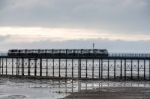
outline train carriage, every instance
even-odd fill
[[[15,57],[20,56],[33,56],[33,57],[38,56],[49,57],[51,56],[56,57],[54,56],[58,57],[62,57],[60,56],[66,57],[64,56],[73,57],[104,57],[108,56],[108,51],[105,49],[12,49],[8,51],[8,56],[17,56]]]

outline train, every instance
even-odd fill
[[[64,55],[71,56],[86,56],[84,57],[93,56],[108,56],[108,50],[106,49],[10,49],[8,52],[8,56],[66,56]]]

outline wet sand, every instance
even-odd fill
[[[142,87],[103,87],[105,88],[101,88],[93,90],[87,90],[75,93],[74,93],[70,95],[63,99],[150,99],[150,88]]]

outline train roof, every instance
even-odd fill
[[[36,53],[45,53],[43,52],[48,53],[54,53],[52,52],[56,53],[54,52],[60,53],[58,52],[64,53],[68,52],[71,53],[69,52],[74,53],[72,52],[81,53],[89,53],[87,52],[94,53],[92,52],[97,53],[104,53],[102,52],[108,53],[107,49],[11,49],[7,52],[10,53],[33,53],[31,52]]]
[[[105,50],[106,51],[108,49],[11,49],[8,51],[25,51],[23,50],[30,51],[39,51],[40,50],[41,51],[46,50],[44,51],[49,50]]]

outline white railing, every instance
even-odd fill
[[[112,57],[150,57],[150,53],[145,54],[147,53],[109,53],[109,56]]]

